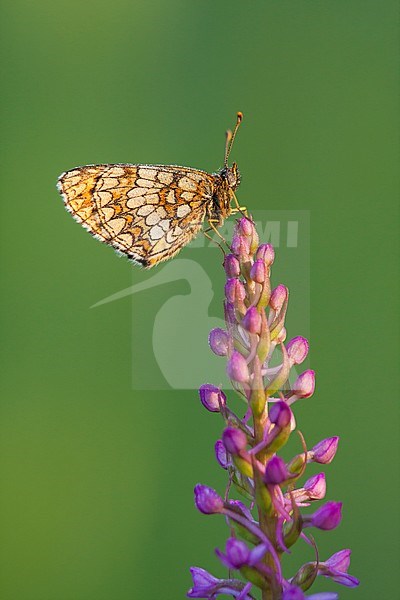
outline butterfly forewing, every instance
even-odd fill
[[[212,202],[215,176],[199,170],[175,166],[118,164],[116,165],[91,165],[67,171],[60,176],[58,185],[67,209],[90,233],[140,264],[149,267],[173,256],[197,234],[206,217],[208,208]]]

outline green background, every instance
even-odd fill
[[[0,595],[3,600],[110,600],[183,598],[190,583],[188,568],[192,563],[223,575],[212,549],[223,546],[226,530],[222,520],[200,516],[193,508],[192,488],[199,480],[223,490],[224,476],[213,460],[212,445],[221,432],[221,420],[201,409],[195,391],[135,390],[131,380],[132,331],[150,352],[141,318],[160,305],[159,292],[149,291],[135,297],[133,316],[131,298],[90,311],[91,304],[146,277],[89,236],[64,211],[54,185],[59,172],[77,165],[101,162],[141,162],[189,165],[213,171],[222,164],[223,131],[232,124],[237,109],[246,115],[233,152],[243,174],[240,201],[256,210],[310,211],[310,263],[303,266],[310,279],[310,363],[317,373],[319,387],[313,398],[300,404],[296,412],[302,431],[312,443],[329,434],[342,436],[336,461],[327,468],[329,499],[344,500],[344,520],[338,531],[316,533],[322,559],[344,546],[353,548],[351,572],[362,580],[362,587],[351,591],[322,580],[314,589],[338,589],[341,598],[393,598],[398,591],[396,522],[398,513],[395,450],[398,385],[396,377],[394,328],[396,265],[396,199],[393,172],[397,131],[397,2],[375,0],[219,1],[4,1],[2,8],[1,279],[2,291],[1,398]],[[291,559],[297,565],[313,556],[301,543]],[[291,286],[293,311],[302,303],[302,294]],[[280,281],[285,270],[278,256],[273,277]],[[174,287],[185,294],[184,281]]]

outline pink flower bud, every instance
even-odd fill
[[[218,356],[225,356],[228,354],[229,344],[230,339],[228,333],[224,330],[220,328],[216,328],[211,330],[208,339],[211,350]]]
[[[231,461],[229,459],[227,452],[223,443],[222,440],[217,440],[214,447],[215,453],[216,458],[221,467],[226,470],[231,465]]]
[[[337,451],[339,439],[338,435],[333,437],[327,438],[315,445],[309,453],[309,460],[318,463],[323,464],[327,464],[331,463]]]
[[[198,510],[204,514],[210,514],[221,513],[224,507],[224,503],[221,497],[217,493],[216,491],[209,487],[205,486],[201,484],[197,484],[194,489],[195,497],[195,503]]]
[[[298,335],[287,343],[286,347],[288,355],[291,360],[292,364],[299,364],[303,362],[308,354],[309,346],[307,339]]]
[[[292,476],[289,472],[283,459],[275,455],[268,462],[266,466],[264,475],[263,479],[266,484],[281,484]]]
[[[239,352],[235,350],[229,360],[227,364],[227,373],[230,379],[237,382],[243,383],[248,381],[249,377],[249,373],[248,366],[245,359]]]
[[[256,255],[256,259],[260,259],[263,260],[267,267],[268,266],[270,265],[274,262],[275,254],[273,246],[270,244],[261,244],[257,250]]]
[[[230,568],[239,569],[249,561],[250,551],[244,542],[235,538],[231,538],[227,540],[226,547],[226,558]]]
[[[312,477],[307,480],[304,485],[304,488],[307,493],[308,499],[313,500],[320,500],[324,498],[326,493],[326,481],[324,473],[320,473]]]
[[[239,277],[240,273],[240,264],[237,258],[232,254],[228,254],[225,256],[224,263],[224,267],[226,274],[228,278],[232,278]]]
[[[247,260],[250,254],[250,238],[242,235],[234,234],[231,245],[231,249],[234,255],[236,255],[239,259],[243,260]]]
[[[288,289],[282,284],[280,284],[272,291],[269,303],[272,309],[278,312],[282,307],[287,298],[288,294]]]
[[[248,332],[253,333],[260,333],[261,329],[262,321],[261,315],[255,306],[251,306],[247,311],[242,321],[242,325]]]
[[[292,416],[292,412],[290,408],[285,401],[279,401],[272,404],[269,409],[269,418],[271,422],[276,425],[280,428],[284,428],[290,424]]]
[[[211,412],[220,412],[220,407],[226,406],[226,397],[222,390],[215,386],[211,384],[204,384],[200,386],[199,391],[200,399],[205,408]]]
[[[301,398],[307,398],[311,396],[314,392],[315,386],[315,372],[312,370],[305,370],[296,380],[293,387],[293,391],[296,397]]]
[[[304,525],[307,527],[312,526],[322,530],[331,530],[335,528],[340,524],[342,517],[342,503],[340,502],[329,501],[311,515],[306,515],[304,518]]]
[[[243,217],[238,221],[237,228],[237,232],[245,236],[252,236],[255,230],[254,225],[251,220],[245,217]]]
[[[237,455],[247,448],[247,438],[245,433],[241,430],[237,428],[231,427],[227,427],[224,431],[222,436],[222,440],[225,448],[227,452],[233,455]]]
[[[254,262],[251,268],[250,272],[250,276],[252,280],[256,282],[261,284],[265,281],[266,275],[266,269],[265,264],[263,260],[259,259]]]
[[[244,286],[239,280],[235,278],[231,278],[226,282],[225,287],[225,295],[228,301],[236,305],[241,304],[245,298],[246,294]]]

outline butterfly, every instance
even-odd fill
[[[228,158],[243,115],[239,111],[233,132],[228,130],[226,138],[224,166],[219,172],[211,174],[194,168],[170,165],[120,164],[89,165],[72,169],[61,174],[57,186],[67,209],[78,222],[96,238],[112,247],[119,253],[145,268],[149,268],[175,256],[183,247],[191,241],[207,221],[211,229],[216,231],[230,214],[241,210],[234,193],[240,182],[240,176],[236,162],[228,167]],[[231,207],[232,200],[236,203],[236,208]]]

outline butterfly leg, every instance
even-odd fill
[[[220,243],[213,238],[207,233],[212,230],[212,227],[207,228],[209,229],[203,230],[203,232],[204,236],[217,245],[220,249],[225,257],[225,250]]]
[[[234,192],[232,192],[233,196],[233,199],[236,207],[231,210],[231,214],[235,214],[239,212],[245,217],[248,218],[248,212],[247,207],[241,206],[240,205],[236,196]]]
[[[219,224],[221,222],[217,219],[208,219],[208,223],[210,227],[208,230],[208,232],[211,228],[217,236],[218,236],[228,249],[229,250],[230,250],[230,246],[228,243],[218,230],[216,226],[213,224],[215,223]]]

